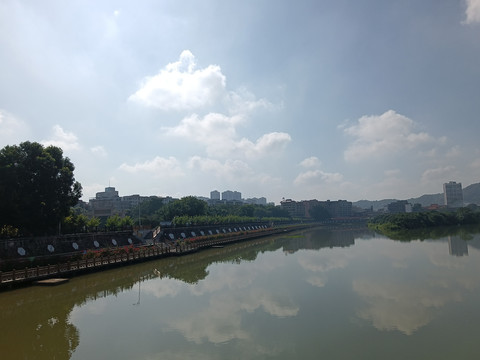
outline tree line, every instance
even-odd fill
[[[122,216],[114,215],[106,219],[93,218],[72,209],[82,196],[82,186],[74,177],[75,167],[69,158],[64,156],[61,148],[54,146],[44,146],[38,143],[26,141],[18,145],[8,145],[0,150],[0,237],[51,235],[61,233],[70,233],[103,229],[118,229],[131,227],[137,224],[154,227],[163,222],[168,221],[181,226],[187,224],[205,224],[238,223],[262,220],[281,221],[290,219],[290,214],[279,206],[246,204],[236,205],[222,204],[210,206],[204,201],[191,196],[165,203],[163,198],[152,197],[142,203]]]
[[[368,222],[368,226],[372,229],[385,233],[401,231],[442,226],[463,225],[480,224],[480,212],[473,207],[463,207],[450,211],[432,211],[392,214],[386,214],[375,217]]]
[[[285,210],[277,206],[271,205],[239,204],[220,204],[209,206],[205,201],[192,196],[188,196],[181,199],[165,203],[162,198],[153,197],[144,201],[126,213],[133,219],[138,219],[142,225],[153,227],[163,222],[172,222],[175,226],[196,225],[207,225],[233,223],[243,223],[261,220],[266,221],[282,221],[290,219],[289,213]]]

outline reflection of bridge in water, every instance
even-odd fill
[[[122,266],[140,262],[141,261],[151,260],[174,255],[186,255],[202,249],[278,234],[280,234],[312,227],[309,225],[294,225],[287,227],[277,227],[269,228],[265,227],[243,229],[233,229],[242,231],[233,232],[230,228],[222,233],[218,233],[211,237],[196,238],[195,241],[177,241],[166,243],[163,242],[156,245],[125,249],[119,249],[120,251],[103,256],[76,260],[58,263],[54,265],[27,267],[20,270],[16,270],[0,272],[0,286],[11,286],[17,284],[30,283],[34,281],[56,277],[70,277],[83,273],[103,270],[115,266]]]

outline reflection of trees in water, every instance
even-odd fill
[[[480,233],[480,225],[463,225],[461,226],[435,227],[391,232],[384,234],[393,240],[405,241],[426,240],[446,238],[450,236],[455,236],[467,241],[475,239],[476,234]]]
[[[69,322],[69,315],[73,307],[72,301],[66,297],[64,293],[52,288],[30,288],[2,294],[0,301],[0,326],[2,334],[0,338],[0,347],[3,355],[8,355],[8,358],[37,359],[69,359],[79,343],[79,334],[77,328]]]
[[[70,313],[75,306],[81,306],[91,301],[130,290],[140,281],[159,276],[177,279],[192,284],[204,279],[208,274],[208,265],[218,263],[237,263],[255,260],[260,253],[292,248],[318,249],[324,247],[353,245],[356,232],[337,233],[333,231],[314,230],[295,233],[290,233],[286,236],[274,236],[230,245],[223,248],[207,250],[186,256],[166,258],[79,277],[58,287],[33,287],[2,293],[0,299],[0,329],[2,333],[0,340],[0,348],[3,354],[9,354],[11,358],[24,358],[69,359],[79,344],[79,331],[69,320]]]
[[[207,268],[210,264],[220,262],[232,262],[251,261],[255,259],[259,251],[267,251],[273,240],[265,238],[260,241],[254,241],[237,244],[220,249],[205,251],[182,257],[173,257],[79,277],[59,287],[33,287],[2,293],[0,299],[0,329],[2,333],[0,337],[0,347],[2,354],[9,354],[10,358],[28,359],[32,358],[51,359],[69,359],[79,344],[79,331],[69,320],[70,313],[75,306],[81,306],[93,300],[117,294],[131,289],[140,281],[158,276],[152,271],[157,268],[161,275],[178,279],[192,284],[208,276]]]

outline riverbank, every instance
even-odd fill
[[[127,251],[105,252],[98,252],[99,256],[93,256],[80,259],[66,261],[52,265],[29,267],[4,272],[0,272],[0,291],[34,284],[36,281],[54,278],[68,278],[120,266],[125,266],[169,256],[184,256],[202,250],[214,247],[223,246],[233,243],[248,240],[320,226],[319,224],[300,224],[270,228],[209,236],[201,237],[168,243],[164,242],[145,246],[129,247]]]

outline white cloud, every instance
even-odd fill
[[[464,23],[469,24],[480,22],[480,0],[466,0],[466,8],[465,12],[466,16]]]
[[[254,175],[254,171],[250,168],[248,164],[240,160],[233,160],[229,159],[224,162],[223,163],[219,161],[214,159],[202,158],[199,156],[194,156],[190,158],[187,164],[188,168],[199,170],[205,173],[209,173],[217,176],[229,179],[235,179],[252,176]]]
[[[230,113],[233,114],[241,114],[253,112],[254,110],[263,108],[269,110],[273,110],[277,107],[265,99],[261,99],[257,100],[255,96],[245,88],[240,88],[235,91],[231,91],[226,94],[225,98],[225,102]]]
[[[452,166],[447,166],[443,167],[440,167],[436,168],[428,169],[424,171],[421,177],[421,181],[424,183],[428,183],[432,182],[436,183],[440,179],[452,178],[455,170],[456,169]],[[444,182],[446,181],[442,181],[442,183]]]
[[[386,170],[384,171],[384,175],[389,178],[393,178],[392,177],[396,178],[401,176],[401,171],[398,169],[389,169],[391,170]]]
[[[476,169],[480,169],[480,158],[478,158],[474,160],[470,165],[471,168]]]
[[[254,143],[249,140],[244,138],[235,144],[235,151],[238,150],[242,152],[245,156],[250,157],[261,157],[273,153],[277,152],[282,151],[291,140],[291,138],[289,134],[281,132],[271,132],[273,133],[264,134]]]
[[[397,113],[392,110],[390,110],[381,115],[364,116],[359,119],[358,124],[343,128],[345,133],[355,138],[354,142],[348,147],[344,153],[345,160],[352,162],[371,159],[372,157],[377,158],[394,154],[407,150],[415,148],[423,144],[432,142],[434,139],[428,134],[424,132],[414,133],[415,123],[407,117]]]
[[[317,169],[318,170],[311,170],[304,172],[300,173],[294,180],[294,184],[298,186],[306,184],[319,183],[317,182],[328,183],[337,183],[343,181],[343,175],[339,173],[328,173]]]
[[[28,125],[23,121],[17,118],[11,114],[5,111],[0,109],[0,147],[8,145],[14,145],[21,142],[26,140],[30,132]]]
[[[225,139],[230,139],[236,136],[235,126],[243,121],[242,116],[227,116],[217,113],[210,113],[201,118],[198,114],[193,114],[183,119],[178,126],[169,128],[164,128],[167,132],[168,135],[173,135],[185,137],[198,142],[206,144],[222,141]]]
[[[99,156],[100,157],[105,158],[109,155],[103,146],[94,146],[96,147],[92,147],[90,150],[95,156]]]
[[[321,162],[320,161],[317,157],[313,156],[310,157],[305,159],[301,162],[300,163],[301,166],[307,168],[317,167],[320,166]]]
[[[268,184],[271,186],[277,183],[278,179],[264,173],[256,171],[247,163],[238,159],[228,159],[223,162],[215,159],[207,158],[203,158],[199,156],[192,156],[187,163],[187,167],[192,170],[201,172],[203,174],[207,175],[211,178],[213,175],[217,180],[223,180],[232,186],[233,186],[241,182],[244,184]]]
[[[164,177],[168,178],[175,177],[180,177],[184,175],[180,165],[177,159],[173,157],[164,158],[157,156],[152,160],[148,160],[143,163],[137,163],[133,165],[129,165],[125,163],[120,165],[119,169],[131,173],[150,173],[158,177]]]
[[[64,151],[73,150],[80,150],[80,145],[79,145],[77,136],[72,132],[68,132],[64,130],[59,124],[53,126],[53,134],[52,139],[42,141],[42,145],[49,146],[51,145],[59,147]]]
[[[446,157],[451,158],[458,158],[462,155],[462,151],[460,147],[460,146],[457,145],[452,147],[447,151],[446,156]]]
[[[147,106],[158,108],[162,110],[189,110],[213,104],[225,91],[226,80],[219,66],[215,65],[210,65],[203,69],[196,70],[196,63],[194,55],[188,50],[183,50],[178,61],[169,64],[156,75],[152,77],[145,78],[140,88],[128,99]]]
[[[255,157],[262,156],[283,150],[286,145],[292,140],[288,133],[276,132],[265,134],[254,142],[244,138],[240,140],[236,141],[236,126],[243,122],[244,118],[239,115],[231,116],[227,116],[217,113],[210,113],[203,117],[194,114],[183,119],[178,126],[164,129],[168,135],[180,136],[204,145],[209,156],[223,158],[233,155],[249,157]]]
[[[87,202],[89,198],[91,198],[95,197],[96,193],[99,192],[104,191],[105,186],[101,184],[96,183],[94,184],[88,184],[86,185],[82,183],[82,189],[83,197]]]

